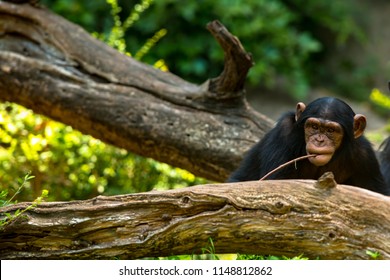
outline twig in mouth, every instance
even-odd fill
[[[260,179],[260,181],[264,180],[265,179],[274,173],[290,164],[295,163],[295,165],[297,161],[308,158],[318,156],[317,154],[309,154],[311,155],[307,155],[299,157],[295,159],[289,161],[283,164],[269,172]]]

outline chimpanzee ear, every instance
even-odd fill
[[[295,121],[297,121],[301,115],[301,113],[305,110],[306,106],[303,102],[299,102],[299,104],[298,102],[296,106]]]
[[[353,125],[354,133],[354,137],[355,139],[358,138],[363,135],[364,131],[366,127],[366,118],[365,116],[360,114],[356,114],[354,117],[354,127]]]

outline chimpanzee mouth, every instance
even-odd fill
[[[323,166],[327,164],[332,158],[332,155],[334,154],[329,153],[327,154],[318,154],[315,156],[309,158],[308,160],[314,165],[320,167],[318,166]]]

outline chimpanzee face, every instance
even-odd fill
[[[314,107],[314,109],[310,103],[308,107],[303,103],[301,102],[296,105],[296,114],[295,118],[297,122],[303,114],[308,112],[309,117],[304,122],[302,134],[303,132],[305,136],[306,153],[309,155],[318,155],[308,159],[314,166],[323,166],[329,163],[337,152],[346,137],[346,133],[352,136],[349,138],[359,138],[364,132],[366,125],[366,120],[365,116],[358,114],[355,115],[351,109],[352,116],[348,117],[338,114],[336,104],[331,107],[330,105],[326,109],[325,103],[321,108]]]
[[[316,166],[323,166],[327,164],[332,158],[336,151],[341,146],[344,134],[342,126],[336,122],[326,120],[319,118],[308,118],[305,123],[304,128],[306,146],[306,150],[307,154],[316,154],[318,156],[309,158],[309,161]]]

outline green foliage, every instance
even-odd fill
[[[153,2],[153,0],[143,0],[138,4],[135,5],[123,22],[122,21],[120,15],[122,9],[118,4],[118,0],[106,0],[111,7],[111,14],[114,24],[108,34],[106,33],[93,32],[92,35],[101,40],[106,42],[109,45],[113,47],[122,53],[132,56],[132,55],[128,50],[126,40],[124,36],[128,30],[135,22],[139,20],[141,15],[144,11],[148,9]],[[167,29],[161,29],[145,42],[136,53],[134,57],[135,59],[140,60],[155,46],[157,42],[161,40],[167,33]],[[163,59],[159,59],[153,63],[154,66],[166,72],[168,69]]]
[[[155,258],[161,260],[167,259],[172,260],[223,260],[221,259],[228,260],[308,260],[308,258],[304,257],[303,258],[303,254],[295,257],[290,258],[283,256],[274,256],[270,255],[266,256],[257,255],[235,254],[216,254],[214,243],[212,239],[213,238],[209,238],[209,245],[205,248],[201,248],[202,254],[198,255],[184,255],[165,257]]]
[[[266,256],[254,255],[244,255],[238,254],[237,256],[237,260],[307,260],[309,259],[305,257],[304,258],[302,253],[301,255],[294,257],[290,258],[283,256],[274,256],[270,255]]]
[[[370,259],[374,259],[374,260],[379,258],[381,256],[379,252],[375,252],[368,250],[366,252],[367,256],[368,255],[372,258]]]
[[[213,238],[209,238],[209,244],[206,248],[202,248],[202,254],[200,255],[192,255],[191,259],[194,260],[218,260],[220,259],[218,255],[216,253],[213,240],[211,239]]]
[[[223,257],[225,255],[218,255],[216,254],[214,244],[212,238],[209,238],[208,242],[209,242],[208,246],[206,248],[202,248],[201,250],[202,254],[185,255],[162,257],[157,258],[155,259],[162,260],[214,260],[227,259]],[[228,256],[235,256],[235,254],[232,254]]]
[[[386,95],[378,89],[374,88],[371,92],[370,97],[369,97],[371,102],[376,105],[376,108],[378,112],[384,114],[382,115],[390,117],[390,97]],[[390,122],[388,122],[386,129],[390,132]]]
[[[217,254],[213,253],[211,254],[205,253],[207,254],[197,255],[184,255],[165,257],[156,258],[154,259],[161,260],[308,260],[310,259],[302,256],[304,255],[300,255],[295,257],[290,258],[283,256],[276,256],[268,255],[264,256],[260,255],[256,255],[234,254]]]
[[[50,193],[49,200],[87,199],[100,194],[110,195],[144,191],[148,191],[154,188],[162,189],[168,186],[175,188],[198,184],[205,182],[186,171],[170,167],[166,164],[134,155],[124,150],[106,144],[90,136],[84,135],[70,127],[35,114],[21,106],[6,103],[0,105],[0,191],[12,194],[18,193],[19,185],[15,179],[31,170],[36,179],[25,186],[23,192],[18,195],[23,200],[31,200],[40,195],[43,189],[47,189]]]
[[[13,213],[4,213],[5,217],[3,217],[0,221],[0,230],[1,230],[7,225],[14,221],[23,215],[25,212],[30,210],[34,208],[39,204],[48,196],[48,192],[47,190],[43,190],[41,195],[34,200],[31,205],[23,209],[18,209]],[[1,190],[0,195],[0,202],[1,206],[0,207],[3,207],[18,201],[14,200],[15,198],[22,190],[28,183],[31,179],[35,178],[35,176],[30,176],[30,172],[25,175],[25,176],[20,186],[14,194],[10,199],[7,199],[8,194],[8,190]]]
[[[109,8],[105,0],[98,0],[94,1],[84,0],[40,0],[40,3],[48,7],[53,11],[65,17],[70,21],[79,24],[91,33],[96,31],[108,33],[111,28],[113,24],[113,20],[109,12]]]
[[[390,109],[390,97],[387,96],[378,89],[374,88],[376,89],[373,89],[370,95],[370,100],[374,102],[376,104],[384,108]]]
[[[109,45],[115,48],[119,51],[125,53],[127,49],[126,42],[124,36],[126,32],[134,23],[140,19],[140,15],[148,8],[153,1],[151,0],[142,0],[140,4],[135,5],[133,9],[130,13],[128,17],[122,22],[119,14],[122,9],[118,4],[118,0],[107,0],[107,2],[111,7],[111,13],[114,23],[114,25],[106,37],[104,33],[100,34],[96,33],[101,40],[105,41]]]
[[[8,195],[8,190],[2,190],[0,194],[0,207],[3,207],[9,205],[22,190],[27,184],[31,179],[35,178],[35,176],[30,176],[31,172],[28,172],[25,176],[21,184],[13,195],[10,199],[6,199]],[[46,195],[44,196],[47,196],[47,192],[46,190]]]
[[[345,43],[350,36],[352,36],[359,40],[364,40],[364,35],[361,29],[356,24],[352,17],[353,7],[352,9],[353,2],[346,0],[341,1],[313,0],[309,1],[305,0],[284,0],[283,2],[293,11],[299,10],[298,14],[300,18],[306,21],[305,29],[310,30],[311,33],[319,38],[321,34],[314,34],[319,28],[323,28],[333,32],[336,44],[340,45]],[[304,23],[301,20],[300,23]]]

